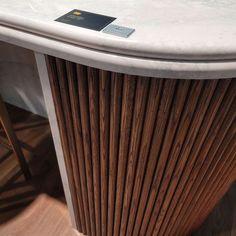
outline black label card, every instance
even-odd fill
[[[102,30],[105,27],[116,19],[116,18],[108,16],[92,13],[75,9],[70,12],[56,19],[56,21],[61,22],[68,24],[85,28],[98,31]]]

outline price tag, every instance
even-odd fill
[[[102,32],[113,35],[121,37],[128,38],[135,30],[136,29],[126,27],[113,24],[108,25],[105,29],[104,28]]]

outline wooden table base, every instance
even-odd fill
[[[182,80],[147,78],[115,73],[84,66],[52,57],[47,55],[47,62],[52,92],[59,126],[78,230],[88,235],[116,236],[121,235],[186,235],[200,224],[210,212],[236,178],[236,79],[208,80]]]

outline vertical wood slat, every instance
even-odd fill
[[[181,199],[184,195],[188,193],[186,187],[185,187],[189,177],[190,177],[193,166],[198,156],[197,155],[204,141],[208,131],[212,124],[215,116],[220,106],[226,92],[231,82],[227,81],[223,81],[219,82],[215,92],[214,93],[212,99],[210,96],[209,100],[210,104],[208,102],[207,110],[203,119],[202,123],[198,126],[198,130],[194,129],[190,129],[196,131],[195,136],[189,150],[186,154],[186,160],[184,166],[183,173],[180,173],[181,176],[178,182],[176,189],[175,194],[172,200],[167,213],[167,218],[163,224],[165,225],[160,228],[160,235],[169,235],[172,227],[184,203],[183,199],[181,202]],[[185,156],[185,153],[181,154]]]
[[[170,151],[175,134],[183,107],[186,100],[190,84],[190,81],[182,80],[183,81],[178,81],[178,85],[174,100],[171,109],[167,127],[164,140],[158,160],[157,165],[152,182],[152,184],[149,195],[149,199],[147,203],[146,210],[144,217],[146,219],[150,219],[149,224],[142,224],[140,233],[143,235],[147,234],[151,235],[153,227],[155,222],[155,218],[157,213],[155,210],[155,206],[156,196],[158,192],[161,183],[162,175],[163,175]],[[153,210],[154,210],[153,214],[152,218],[151,215]]]
[[[96,229],[94,199],[93,173],[93,163],[91,151],[90,129],[89,110],[88,86],[87,71],[85,66],[77,65],[77,77],[78,81],[79,99],[81,118],[82,133],[83,139],[84,155],[85,161],[86,177],[87,181],[88,195],[89,210],[90,220],[91,236],[95,236],[96,234]]]
[[[236,145],[234,145],[234,148],[231,153],[228,154],[227,164],[225,169],[221,171],[214,182],[214,186],[208,197],[204,199],[203,206],[205,206],[201,209],[199,209],[198,218],[194,223],[194,224],[190,226],[193,228],[188,228],[186,232],[187,232],[191,229],[196,229],[196,227],[200,225],[207,215],[213,209],[214,205],[214,203],[218,201],[218,197],[220,196],[220,198],[224,196],[225,190],[229,188],[232,182],[232,177],[235,177],[236,172],[235,171],[236,164],[234,159],[236,150]]]
[[[222,182],[220,186],[221,191],[217,192],[217,196],[215,193],[213,197],[212,195],[211,201],[213,201],[207,206],[209,206],[208,211],[205,215],[202,215],[200,220],[197,224],[198,227],[201,223],[202,223],[209,213],[210,212],[214,209],[215,205],[215,203],[219,201],[218,199],[221,199],[224,195],[229,189],[232,184],[232,177],[236,175],[235,170],[236,167],[235,162],[228,171],[230,174],[223,177],[224,178],[220,181]],[[191,231],[197,228],[196,227],[196,226],[191,225]]]
[[[133,232],[135,234],[139,233],[142,222],[143,215],[145,210],[145,206],[147,201],[149,192],[151,185],[153,176],[156,166],[158,159],[157,157],[159,153],[163,138],[167,121],[169,116],[169,113],[173,98],[175,89],[175,81],[167,80],[164,82],[162,95],[158,110],[156,122],[153,135],[151,147],[150,146],[149,160],[147,166],[148,171],[146,173],[143,183],[143,190],[141,195],[137,212],[136,219]],[[160,97],[160,95],[162,90],[162,86],[161,85],[158,93]],[[157,82],[154,78],[152,82]],[[152,83],[151,86],[155,86]]]
[[[219,158],[221,161],[220,165],[224,160],[224,158],[228,156],[226,155],[225,155],[224,151],[227,150],[226,154],[231,151],[232,145],[231,140],[234,144],[236,140],[231,137],[234,136],[236,129],[236,122],[230,127],[232,128],[228,130],[224,127],[222,128],[226,130],[227,134],[214,156],[209,160],[210,157],[212,152],[208,155],[207,159],[199,172],[198,176],[202,176],[197,178],[197,185],[193,185],[196,187],[190,191],[195,192],[195,193],[194,197],[191,202],[190,209],[185,214],[187,215],[183,223],[184,227],[186,227],[186,222],[189,216],[190,211],[192,216],[193,212],[195,212],[196,208],[196,204],[199,200],[200,196],[207,192],[204,188],[210,185],[212,189],[212,182],[209,180],[212,175],[217,175],[217,169],[216,169],[218,162]],[[230,125],[230,121],[226,121],[225,124],[229,122]]]
[[[149,78],[139,78],[137,82],[137,86],[135,98],[135,102],[133,114],[132,130],[130,143],[128,163],[127,164],[127,172],[126,176],[125,185],[123,205],[121,208],[122,212],[121,216],[121,220],[120,235],[125,235],[127,218],[128,218],[130,198],[131,198],[136,166],[138,153],[141,139],[142,132],[142,128],[144,117],[147,100],[149,87]]]
[[[235,91],[235,85],[236,83],[231,84],[231,85],[224,98],[223,102],[220,107],[214,119],[214,121],[212,125],[209,129],[205,130],[208,132],[204,141],[204,142],[199,149],[198,157],[195,164],[191,175],[187,184],[187,188],[185,188],[185,193],[182,195],[183,199],[184,205],[181,210],[180,214],[185,211],[190,201],[194,195],[195,191],[191,192],[191,189],[194,184],[195,180],[196,180],[202,165],[206,160],[207,156],[207,154],[210,150],[214,153],[218,148],[218,146],[217,141],[221,141],[224,136],[224,128],[220,129],[223,123],[224,119],[223,120],[222,115],[223,113],[225,117],[226,116],[230,108],[230,106],[233,101],[235,96],[236,96]],[[177,230],[177,223],[179,228],[181,224],[181,222],[184,222],[179,217],[176,224],[175,222],[175,226],[172,230],[172,234],[173,233]],[[219,140],[218,135],[220,135],[221,139]],[[232,112],[235,113],[234,109]],[[214,141],[216,141],[216,145],[215,143]],[[225,124],[227,125],[226,121]]]
[[[88,85],[88,93],[89,107],[90,125],[90,129],[91,143],[90,141],[91,149],[91,154],[93,170],[93,181],[94,195],[95,215],[96,231],[95,229],[96,234],[94,235],[100,236],[101,234],[101,213],[100,209],[101,201],[101,197],[100,188],[101,190],[100,181],[100,158],[99,151],[100,153],[99,145],[100,147],[99,122],[99,93],[98,89],[99,83],[98,70],[93,68],[88,67],[87,69]]]
[[[115,207],[116,184],[117,169],[118,159],[118,152],[120,132],[121,112],[122,91],[123,85],[123,76],[120,74],[112,73],[111,84],[111,91],[110,95],[111,95],[110,118],[110,130],[109,153],[109,180],[108,203],[108,236],[113,236],[114,217]]]
[[[65,114],[66,126],[68,137],[68,143],[70,151],[71,159],[71,163],[74,175],[74,177],[76,181],[74,181],[77,195],[78,199],[78,205],[81,224],[82,230],[84,232],[86,232],[86,228],[84,219],[84,215],[82,197],[81,183],[78,165],[77,161],[77,157],[75,144],[74,129],[72,119],[72,114],[70,105],[70,101],[68,85],[67,80],[64,78],[67,78],[66,71],[65,61],[61,59],[56,58],[56,63],[58,75],[58,80],[59,84],[62,103],[65,112],[63,113]]]
[[[109,123],[110,115],[109,117],[110,111],[110,74],[109,72],[100,70],[99,75],[99,98],[100,120],[100,149],[101,171],[101,226],[102,224],[101,231],[101,235],[107,236],[105,235],[107,235],[108,207],[108,186],[109,164]]]
[[[54,57],[48,56],[46,59],[48,69],[50,84],[52,90],[52,94],[54,102],[57,119],[61,139],[62,143],[64,156],[65,158],[65,162],[67,170],[72,170],[67,172],[69,183],[69,187],[71,192],[72,202],[74,209],[76,225],[78,228],[78,230],[82,231],[82,229],[80,217],[78,208],[78,204],[76,196],[75,181],[77,181],[73,176],[72,165],[71,161],[69,148],[68,143],[68,139],[66,133],[65,120],[61,98],[58,80],[59,77],[57,73],[56,59]]]
[[[236,111],[234,94],[236,83],[232,80],[219,80],[205,81],[160,79],[131,76],[92,68],[48,56],[47,61],[49,74],[66,164],[78,230],[88,235],[116,236],[121,235],[185,235],[198,226],[219,200],[235,178],[236,171],[235,148],[236,126],[235,121]]]
[[[84,214],[86,227],[86,231],[85,234],[87,233],[89,236],[91,231],[90,226],[89,209],[87,184],[85,167],[84,152],[83,148],[82,135],[81,121],[79,104],[78,95],[78,85],[76,71],[76,65],[67,61],[66,63],[67,71],[68,84],[70,92],[71,107],[73,119],[75,134],[75,138],[77,153],[78,162],[81,179],[82,194],[84,209]]]
[[[193,228],[193,229],[196,228],[196,223],[197,225],[200,220],[201,222],[201,216],[206,214],[204,212],[208,212],[210,208],[209,205],[211,204],[212,200],[209,199],[214,195],[218,195],[218,194],[222,195],[221,190],[222,192],[222,186],[219,187],[223,181],[221,180],[225,177],[226,177],[230,176],[232,178],[231,174],[232,170],[231,169],[234,164],[234,159],[231,157],[234,157],[236,149],[236,135],[234,135],[234,136],[227,147],[227,148],[221,157],[224,162],[224,166],[220,165],[220,163],[219,162],[216,166],[216,171],[214,171],[214,175],[210,175],[210,180],[208,180],[208,184],[210,183],[211,187],[211,191],[207,190],[207,185],[205,185],[205,191],[202,191],[202,195],[200,195],[200,199],[196,199],[194,203],[195,203],[195,207],[198,203],[197,202],[201,203],[205,207],[203,209],[199,209],[197,206],[192,213],[193,217],[190,218],[192,218],[192,222],[195,222]],[[188,225],[186,225],[186,233],[190,230]],[[209,176],[206,177],[209,179]]]
[[[156,198],[156,201],[154,211],[152,214],[154,215],[156,210],[156,218],[152,217],[154,220],[155,229],[151,229],[154,230],[152,234],[156,235],[159,228],[159,223],[158,218],[160,215],[161,211],[162,203],[165,197],[167,189],[170,184],[172,174],[174,171],[174,169],[178,160],[178,157],[185,140],[186,140],[186,135],[189,129],[190,124],[195,111],[196,106],[198,102],[201,91],[204,84],[203,81],[193,81],[188,96],[186,100],[185,107],[181,115],[181,120],[180,118],[178,129],[175,135],[174,141],[172,145],[170,153],[168,158],[167,165],[165,168],[165,172],[161,181],[160,186],[159,192]]]
[[[120,136],[119,152],[118,157],[117,175],[116,194],[115,214],[114,223],[114,228],[113,235],[118,236],[120,227],[121,216],[121,212],[123,201],[124,184],[125,180],[126,170],[128,155],[129,146],[132,123],[133,109],[135,90],[136,82],[136,78],[131,76],[125,76],[123,84],[122,103],[121,117]]]
[[[215,90],[217,83],[216,81],[210,83],[208,82],[204,83],[204,88],[201,94],[190,126],[189,131],[186,137],[185,136],[184,144],[178,157],[178,161],[174,171],[171,178],[171,181],[168,187],[164,202],[160,211],[159,216],[157,220],[157,223],[159,227],[159,232],[161,236],[165,228],[169,219],[168,214],[170,211],[169,205],[173,203],[171,200],[173,196],[177,186],[179,180],[184,169],[185,164],[188,159],[187,158],[189,154],[194,143],[195,138],[201,125],[203,120],[212,95]],[[165,222],[164,220],[166,216],[167,220]]]
[[[146,112],[147,116],[145,118],[143,130],[142,139],[139,152],[137,167],[133,190],[133,193],[130,205],[129,219],[128,220],[126,234],[128,235],[132,235],[138,204],[139,206],[139,199],[141,192],[142,183],[145,172],[146,164],[148,157],[149,150],[152,140],[153,133],[156,117],[161,96],[160,84],[156,80],[151,82],[149,95]],[[168,94],[174,91],[175,84],[175,80],[168,80],[164,87],[164,91],[168,90]]]

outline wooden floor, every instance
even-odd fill
[[[25,181],[25,180],[20,170],[17,160],[12,151],[1,145],[0,146],[0,235],[6,236],[10,229],[8,225],[12,223],[17,224],[19,218],[28,214],[37,202],[47,202],[49,207],[47,213],[51,221],[47,222],[53,224],[54,220],[59,222],[64,221],[68,228],[71,230],[71,225],[67,223],[70,222],[67,210],[65,203],[63,190],[60,177],[54,148],[49,125],[47,119],[38,116],[9,105],[7,107],[15,130],[26,158],[28,162],[33,176],[30,181]],[[27,234],[27,232],[15,232],[9,235],[32,235],[61,235],[56,232],[57,228],[54,227],[55,234],[38,234],[35,231],[34,234]],[[0,130],[0,136],[1,140],[5,140],[5,136],[2,130]],[[58,213],[55,216],[53,212],[54,211]],[[38,227],[38,233],[41,232]]]
[[[52,198],[45,194],[41,194],[23,212],[12,220],[8,222],[0,227],[0,235],[9,236],[76,236],[75,232],[72,228],[70,219],[68,211],[65,205],[60,202],[54,198]]]
[[[27,182],[24,179],[19,169],[17,161],[12,152],[0,145],[0,235],[9,236],[7,235],[16,236],[70,236],[74,235],[71,226],[67,209],[64,200],[64,196],[61,183],[48,121],[40,117],[12,106],[8,106],[11,118],[18,137],[23,148],[24,153],[30,165],[33,176],[32,180]],[[219,236],[236,236],[236,182],[203,224],[191,235],[196,236],[206,236],[210,235]],[[22,219],[39,220],[42,224],[33,225],[30,221],[25,220],[22,225]],[[4,134],[0,132],[1,138]]]

